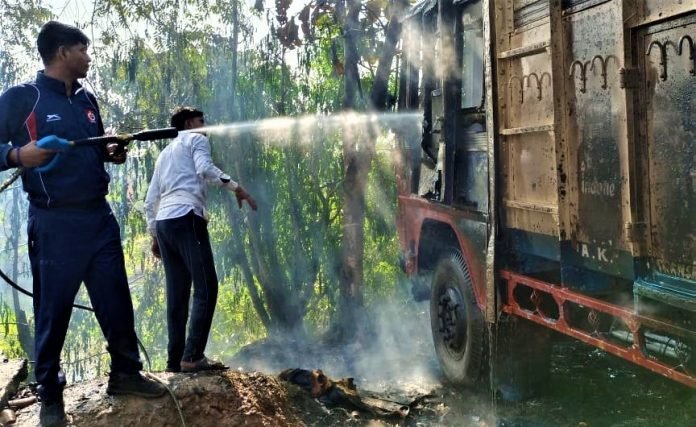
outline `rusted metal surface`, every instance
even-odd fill
[[[514,9],[513,21],[516,28],[518,28],[532,25],[537,22],[549,17],[549,2],[546,0],[513,0],[513,11]]]
[[[441,204],[435,204],[422,198],[402,195],[399,199],[398,213],[399,219],[397,226],[400,239],[402,253],[404,257],[404,269],[407,274],[413,275],[418,273],[419,256],[426,256],[419,253],[422,238],[428,238],[422,232],[424,224],[428,222],[435,222],[448,226],[454,235],[471,274],[477,303],[483,310],[486,305],[485,247],[488,239],[485,221],[470,212]]]
[[[632,250],[623,225],[631,221],[629,141],[627,127],[626,95],[620,84],[620,70],[624,65],[624,49],[623,6],[622,1],[610,1],[567,15],[562,21],[564,32],[563,54],[565,74],[565,94],[568,110],[565,119],[565,139],[567,160],[563,166],[563,177],[566,181],[565,192],[569,217],[568,231],[564,237],[572,243],[566,248],[574,253],[569,255],[581,260],[586,268],[613,274],[619,269],[621,253]]]
[[[498,311],[497,291],[496,286],[497,281],[496,266],[496,247],[495,243],[498,227],[498,216],[497,179],[496,175],[497,165],[496,132],[496,118],[494,106],[495,95],[494,90],[494,74],[496,70],[494,63],[495,53],[492,47],[495,40],[495,31],[492,18],[494,12],[491,1],[483,0],[482,4],[483,16],[484,50],[485,59],[484,80],[487,144],[487,155],[488,209],[489,213],[488,224],[488,239],[486,247],[485,268],[485,287],[486,291],[485,308],[485,318],[488,323],[496,323]]]
[[[558,184],[556,170],[557,156],[554,137],[555,132],[553,74],[550,47],[552,43],[550,27],[548,20],[549,9],[548,2],[524,1],[508,1],[508,7],[500,7],[496,10],[497,36],[497,81],[498,101],[496,109],[500,125],[500,167],[502,171],[502,194],[506,208],[502,212],[503,226],[556,236],[559,232],[558,215]],[[545,209],[535,209],[541,205]]]
[[[567,335],[608,352],[693,388],[696,388],[696,375],[685,371],[681,366],[672,366],[647,355],[641,350],[641,343],[645,342],[641,327],[648,323],[653,327],[659,326],[661,330],[668,332],[675,329],[672,325],[642,316],[616,305],[610,304],[558,286],[508,271],[501,271],[501,277],[508,282],[507,301],[501,306],[504,312],[522,317]],[[572,326],[568,321],[567,314],[570,301],[621,320],[629,327],[633,338],[633,345],[621,345],[611,341],[600,334],[594,334]],[[557,318],[551,317],[532,301],[536,309],[532,310],[523,308],[520,301],[516,299],[515,292],[518,287],[526,287],[551,295],[557,306]],[[539,295],[533,292],[533,296]]]
[[[611,0],[562,0],[563,15],[566,15],[584,10],[588,8],[593,7]]]
[[[692,12],[696,9],[696,3],[692,0],[631,0],[633,12],[630,23],[635,27],[676,17],[682,14]]]
[[[645,135],[649,163],[647,176],[650,202],[650,240],[649,253],[654,262],[653,268],[670,275],[696,281],[696,183],[693,179],[696,175],[696,124],[696,76],[693,71],[696,52],[691,34],[696,38],[696,13],[686,18],[651,28],[640,35],[637,48],[646,53],[640,56],[645,110]]]
[[[696,308],[696,126],[696,0],[505,0],[481,3],[491,15],[484,14],[485,104],[479,108],[469,102],[474,85],[463,83],[468,69],[463,49],[467,46],[465,31],[476,21],[464,11],[477,2],[454,5],[440,0],[448,19],[430,20],[441,43],[423,43],[430,35],[422,34],[420,48],[421,96],[426,120],[421,146],[415,141],[408,142],[405,152],[410,171],[403,174],[411,185],[400,185],[398,228],[406,273],[416,274],[420,268],[431,269],[435,259],[453,248],[461,251],[472,273],[476,298],[488,321],[495,322],[496,299],[502,292],[495,275],[501,268],[518,273],[502,273],[512,281],[511,302],[504,310],[564,333],[693,387],[694,376],[649,355],[655,338],[640,329],[664,330],[681,338],[680,345],[694,352],[696,337],[693,325]],[[625,322],[628,337],[635,346],[604,339],[599,329],[603,315]],[[564,318],[566,311],[586,310],[595,330],[578,328]],[[528,289],[533,309],[514,303],[514,290]],[[608,304],[589,296],[602,294],[623,302],[621,306]],[[563,284],[563,288],[522,276],[526,274]]]
[[[558,206],[556,220],[558,224],[558,238],[559,242],[567,240],[570,233],[570,205],[568,196],[569,190],[568,169],[569,171],[569,143],[566,133],[566,122],[569,115],[569,104],[564,86],[567,79],[566,74],[565,53],[567,49],[564,31],[563,9],[566,5],[561,2],[555,1],[550,4],[550,12],[551,51],[550,55],[553,71],[552,84],[556,89],[553,101],[554,141],[554,147],[556,155],[556,165],[555,172],[557,187],[557,202]]]
[[[537,53],[541,52],[547,49],[550,45],[549,41],[544,41],[532,44],[521,47],[501,52],[497,55],[499,59],[503,59],[526,55]]]

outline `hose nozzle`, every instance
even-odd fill
[[[171,128],[166,128],[146,130],[141,131],[131,135],[131,140],[146,141],[174,138],[178,136],[178,130],[173,127],[169,127]]]
[[[52,136],[44,137],[36,143],[39,148],[58,150],[59,152],[72,147],[86,146],[100,144],[106,145],[111,144],[118,144],[113,154],[117,154],[123,152],[130,141],[134,140],[143,141],[149,141],[162,139],[173,138],[178,135],[178,130],[174,127],[164,128],[140,131],[133,134],[108,135],[88,138],[70,141]],[[39,172],[46,172],[52,169],[61,157],[58,152],[48,164],[41,166],[36,169]]]

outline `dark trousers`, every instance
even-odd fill
[[[84,282],[97,319],[107,342],[110,355],[112,372],[133,373],[141,369],[134,324],[134,316],[121,243],[119,226],[108,205],[105,201],[87,209],[42,209],[31,207],[29,212],[28,231],[29,254],[33,278],[36,358],[35,374],[39,387],[39,393],[44,401],[52,401],[61,398],[64,380],[59,378],[60,357],[71,315],[73,302],[82,282]]]
[[[166,276],[168,335],[168,368],[178,369],[181,361],[196,361],[204,357],[204,352],[211,326],[218,293],[218,284],[206,221],[192,212],[178,218],[156,221],[156,233]],[[186,327],[188,317],[191,282],[193,282],[193,301],[191,305],[191,317],[186,337]]]

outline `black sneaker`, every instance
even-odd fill
[[[40,410],[40,427],[62,427],[67,425],[66,416],[64,409],[64,404],[62,400],[51,402],[42,402]]]
[[[111,373],[109,379],[106,392],[110,395],[133,395],[148,398],[157,398],[163,396],[167,391],[165,386],[154,380],[143,376],[139,373],[132,374],[118,373]]]

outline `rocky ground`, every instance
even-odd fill
[[[344,401],[328,407],[299,386],[279,379],[277,375],[228,369],[224,371],[189,374],[155,373],[149,374],[168,386],[172,394],[153,400],[124,396],[108,396],[105,391],[107,378],[103,377],[67,386],[64,392],[66,412],[72,426],[241,426],[328,426],[351,425],[415,425],[422,419],[437,420],[448,412],[446,406],[436,403],[436,396],[427,396],[423,389],[416,387],[402,387],[379,384],[380,392],[375,394],[360,388],[355,393],[359,406]],[[36,402],[35,393],[31,386],[24,386],[11,396],[12,416],[4,420],[6,425],[37,426],[40,403]],[[280,353],[283,345],[268,340],[249,347],[236,360],[238,365],[264,364],[269,369],[277,363],[276,352]],[[324,354],[332,354],[331,359],[341,359],[338,351],[325,351]],[[388,409],[377,413],[373,412],[376,403]],[[29,406],[18,409],[16,403]],[[285,344],[286,351],[293,345]]]
[[[254,426],[303,426],[302,413],[295,409],[295,402],[306,398],[299,391],[280,384],[275,378],[257,373],[245,374],[232,371],[218,373],[188,374],[190,375],[159,373],[153,375],[171,388],[171,394],[158,399],[145,399],[126,396],[111,397],[105,393],[106,381],[105,377],[67,387],[64,392],[66,412],[72,425],[79,426],[202,426],[206,425],[235,426],[245,425]],[[17,426],[36,426],[38,422],[39,403],[17,411]]]
[[[145,426],[372,426],[553,427],[558,426],[579,427],[600,426],[623,427],[684,427],[696,425],[696,397],[692,391],[649,373],[644,372],[603,353],[566,343],[554,355],[554,370],[547,393],[535,399],[516,403],[494,401],[488,391],[478,392],[444,385],[416,370],[418,354],[404,355],[403,361],[384,366],[384,375],[355,378],[359,398],[365,404],[404,409],[393,413],[365,411],[345,403],[328,407],[299,386],[280,380],[277,375],[233,370],[193,374],[154,373],[155,377],[167,384],[173,395],[151,400],[132,397],[113,397],[105,395],[106,377],[71,385],[65,389],[66,410],[73,426]],[[260,342],[246,349],[237,362],[274,364],[274,353],[283,347],[278,343]],[[35,403],[16,411],[16,426],[36,426],[40,404]],[[326,350],[327,360],[342,359],[345,352]],[[13,399],[31,397],[31,388],[23,388]],[[396,380],[391,374],[401,370],[403,377]],[[315,349],[304,352],[310,361]]]
[[[103,427],[110,426],[212,426],[341,426],[346,425],[393,426],[438,425],[446,421],[451,410],[443,403],[442,396],[433,395],[423,399],[400,415],[389,416],[372,414],[347,406],[340,406],[328,409],[298,386],[281,381],[275,377],[258,373],[242,373],[229,371],[192,374],[175,374],[159,373],[153,374],[170,388],[172,394],[158,399],[144,399],[135,397],[109,396],[105,393],[106,377],[69,386],[65,390],[65,405],[70,425]],[[37,426],[40,403],[36,402],[15,412],[15,422],[6,424],[20,426]],[[368,396],[380,396],[384,399],[402,399],[405,405],[414,400],[401,391],[394,393],[384,391],[378,394],[364,392],[363,399],[369,402]],[[472,415],[469,419],[470,423],[458,425],[484,426],[495,425],[483,417]],[[23,389],[14,399],[26,398],[32,395],[29,389]]]
[[[170,388],[172,395],[153,400],[106,396],[106,377],[67,386],[65,392],[66,409],[72,425],[79,426],[355,426],[566,427],[690,427],[696,425],[696,394],[691,390],[602,352],[566,339],[560,339],[553,349],[551,377],[543,395],[527,401],[512,403],[496,399],[485,388],[475,391],[445,385],[433,353],[426,311],[385,311],[374,322],[381,326],[376,334],[358,343],[338,346],[329,342],[310,342],[296,339],[279,341],[265,340],[253,343],[225,362],[232,367],[228,371],[192,374],[152,373]],[[334,381],[353,376],[360,405],[354,405],[354,396],[338,405],[329,406],[300,387],[279,379],[278,374],[288,368],[320,369]],[[25,387],[16,393],[21,362],[0,364],[0,381],[5,370],[15,372],[3,377],[16,380],[0,384],[0,391],[15,401],[22,398],[26,408],[0,413],[0,425],[16,417],[16,426],[36,426],[40,404],[33,402],[31,387]],[[6,406],[0,400],[0,411]],[[369,410],[376,407],[388,410]]]

